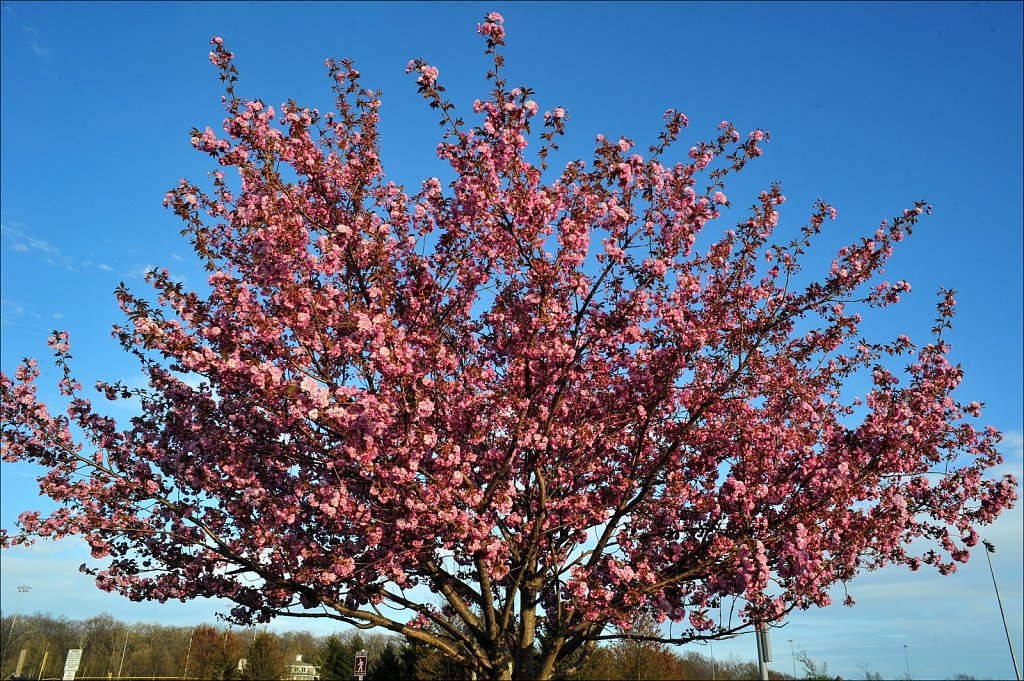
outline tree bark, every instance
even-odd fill
[[[520,681],[531,681],[535,678],[534,667],[534,645],[537,625],[536,610],[536,591],[531,581],[520,590],[520,634],[515,655],[516,663],[515,676]]]

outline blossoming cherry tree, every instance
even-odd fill
[[[361,85],[351,62],[328,60],[337,109],[323,114],[286,101],[279,110],[237,94],[234,58],[217,37],[210,56],[226,86],[224,132],[194,130],[192,144],[217,164],[206,189],[184,180],[165,197],[209,273],[209,293],[190,291],[161,270],[150,275],[156,304],[121,287],[116,294],[128,320],[114,332],[149,377],[144,390],[100,382],[96,388],[109,400],[139,398],[142,412],[125,425],[97,411],[71,373],[67,334],[52,337],[66,410],[53,411],[37,399],[35,360],[2,377],[3,458],[43,465],[40,490],[60,504],[52,514],[25,513],[5,545],[80,534],[102,566],[86,567],[100,588],[140,601],[216,597],[234,602],[231,619],[245,625],[279,616],[320,617],[387,629],[432,647],[490,679],[544,679],[571,674],[602,639],[627,637],[638,612],[665,624],[653,637],[678,644],[781,622],[792,609],[829,605],[829,588],[889,563],[951,571],[977,541],[976,526],[991,522],[1016,499],[1014,480],[982,477],[999,460],[996,430],[974,427],[981,406],[951,396],[962,378],[943,336],[955,309],[952,293],[943,291],[931,339],[918,346],[907,336],[875,342],[860,336],[861,315],[895,303],[911,286],[880,279],[889,256],[929,209],[922,201],[842,249],[818,279],[801,270],[813,240],[837,211],[821,200],[802,229],[782,228],[783,192],[773,184],[730,229],[712,229],[728,205],[725,181],[761,154],[767,132],[740,133],[731,123],[671,160],[688,118],[669,110],[661,137],[643,153],[631,139],[598,138],[592,160],[548,169],[569,117],[561,107],[542,113],[528,88],[509,88],[503,75],[504,20],[491,12],[478,27],[492,62],[489,97],[473,104],[476,126],[467,125],[444,96],[437,68],[417,59],[408,68],[444,126],[437,154],[451,166],[451,181],[430,177],[412,193],[388,180],[379,155],[379,96]]]

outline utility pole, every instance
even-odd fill
[[[912,681],[912,678],[909,665],[908,648],[908,644],[903,644],[907,673],[907,681]]]
[[[1021,677],[1008,626],[992,563],[991,558],[991,554],[995,552],[995,546],[987,540],[982,540],[986,549],[986,553],[999,608],[1001,615],[1015,673],[1017,681],[1021,681]]]

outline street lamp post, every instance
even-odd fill
[[[1010,634],[1001,598],[995,576],[991,558],[991,554],[995,552],[995,546],[989,540],[982,540],[986,550],[986,555],[988,562],[995,592],[1004,627],[1017,681],[1021,681],[1021,677]]]
[[[16,600],[16,606],[9,631],[7,644],[4,649],[1,657],[0,655],[0,664],[6,660],[7,653],[8,653],[13,642],[13,633],[17,620],[18,620],[22,598],[31,588],[30,586],[22,585],[17,587],[18,597]]]
[[[190,653],[192,645],[193,638],[196,626],[191,628],[190,634],[184,667],[182,675],[182,678],[188,678],[188,668],[190,657]]]
[[[126,627],[125,638],[123,646],[122,654],[120,662],[118,669],[117,676],[118,681],[120,681],[122,673],[123,665],[125,658],[126,653],[129,631]]]
[[[907,673],[907,681],[912,681],[912,678],[909,665],[908,646],[907,644],[903,644]]]
[[[795,659],[795,653],[794,642],[792,639],[788,639],[788,641],[791,645],[791,654],[793,669],[793,673],[795,679],[797,676],[796,666]]]

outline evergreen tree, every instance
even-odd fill
[[[348,681],[351,677],[352,668],[344,666],[349,650],[348,646],[338,635],[332,635],[323,643],[318,660],[320,677],[322,681]]]
[[[388,642],[376,660],[369,660],[367,681],[391,681],[397,679],[410,678],[412,674],[407,674],[398,649],[393,642]]]
[[[248,681],[277,681],[283,678],[285,671],[285,665],[277,638],[274,634],[267,632],[258,632],[255,636],[247,651],[245,667],[241,676]]]
[[[429,647],[416,641],[407,639],[400,648],[399,654],[402,666],[403,674],[403,678],[410,679],[420,679],[417,675],[417,670],[421,662],[429,652]]]

